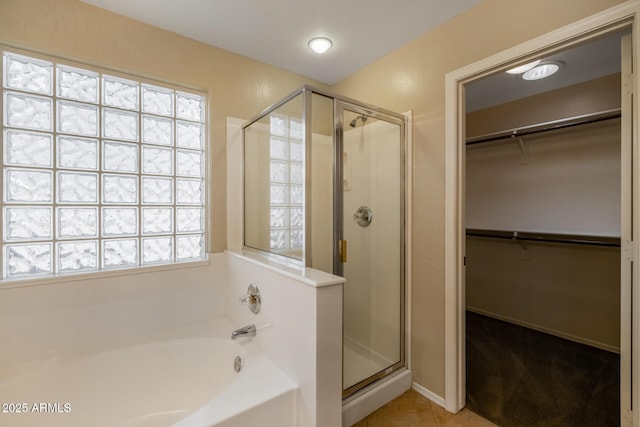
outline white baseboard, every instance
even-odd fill
[[[620,348],[586,338],[581,337],[538,325],[519,320],[473,307],[467,306],[465,310],[475,313],[528,328],[534,330],[552,335],[571,341],[587,345],[611,352],[618,354],[620,353]]]
[[[434,403],[444,408],[445,406],[445,399],[422,386],[415,382],[412,383],[412,388],[417,392]]]

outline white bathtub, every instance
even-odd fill
[[[185,338],[164,338],[88,355],[41,363],[37,367],[0,380],[0,425],[14,426],[75,427],[159,427],[163,426],[190,427],[218,426],[231,427],[248,427],[269,420],[269,425],[294,427],[296,385],[247,339],[234,341],[218,333],[210,333],[211,324],[207,334],[189,332]],[[232,331],[229,321],[216,321],[214,330]],[[236,356],[243,357],[243,368],[238,374],[233,369]]]

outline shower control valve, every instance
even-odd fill
[[[255,314],[259,313],[261,305],[261,299],[259,290],[256,284],[251,283],[247,290],[247,294],[240,296],[239,301],[241,305],[248,305],[251,312]]]
[[[368,227],[371,223],[373,218],[373,214],[371,210],[368,206],[360,206],[356,212],[353,215],[354,220],[362,227]]]

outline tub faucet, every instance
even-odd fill
[[[256,335],[256,328],[254,324],[252,324],[238,329],[232,332],[231,339],[234,340],[239,337],[252,337]]]

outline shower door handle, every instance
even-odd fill
[[[340,261],[342,263],[346,263],[347,261],[347,241],[345,240],[339,240],[338,245],[338,249]]]

